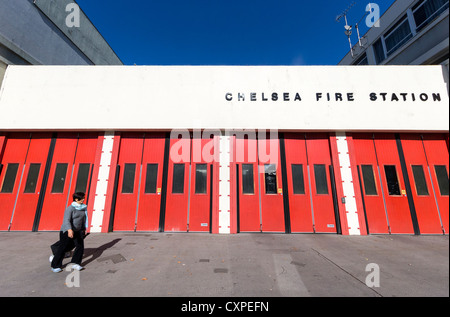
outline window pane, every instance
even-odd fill
[[[431,22],[449,7],[449,0],[426,0],[420,2],[413,7],[413,13],[417,32],[418,32]]]
[[[158,164],[151,163],[153,164],[147,164],[146,179],[145,185],[145,189],[144,193],[156,193],[157,187],[157,182]]]
[[[293,193],[296,194],[305,194],[304,182],[303,169],[303,165],[301,164],[292,164],[291,168],[292,168],[293,188]]]
[[[382,43],[381,38],[376,42],[374,43],[373,47],[375,55],[377,65],[381,63],[386,59]]]
[[[387,187],[388,189],[389,195],[400,195],[400,191],[398,179],[396,171],[396,167],[392,165],[388,165],[384,166],[387,183]]]
[[[413,165],[412,168],[414,178],[416,187],[417,195],[421,196],[425,196],[429,195],[428,188],[427,188],[425,176],[423,168],[421,165]]]
[[[90,165],[89,163],[81,163],[79,166],[77,179],[75,188],[75,192],[82,192],[86,193],[89,179]]]
[[[266,164],[264,165],[265,173],[265,190],[266,194],[277,194],[277,188],[276,169],[276,165],[274,164]]]
[[[328,187],[327,180],[326,169],[325,165],[316,165],[315,163],[314,167],[314,171],[316,184],[316,193],[319,194],[328,194]]]
[[[444,196],[449,196],[449,178],[446,167],[445,165],[436,165],[435,168],[436,175],[441,195]]]
[[[253,164],[242,164],[242,178],[243,194],[254,194],[254,185],[253,168]]]
[[[361,166],[363,179],[365,194],[368,195],[377,195],[377,191],[376,186],[372,165],[363,165]]]
[[[67,173],[68,164],[66,163],[57,163],[51,193],[63,193],[64,191],[64,186]]]
[[[15,180],[18,172],[19,164],[17,163],[9,163],[7,166],[2,188],[1,193],[12,193],[14,189]]]
[[[127,163],[126,165],[125,163],[124,171],[122,187],[122,193],[133,193],[134,191],[134,186],[135,174],[136,164],[134,163]]]
[[[395,27],[394,27],[392,32],[391,32],[385,36],[385,41],[387,53],[388,57],[409,40],[412,36],[411,30],[407,19],[406,18]]]
[[[37,163],[31,163],[30,166],[27,179],[26,181],[24,193],[34,193],[36,189],[37,183],[38,178],[41,164]]]
[[[185,168],[185,164],[174,164],[173,172],[173,176],[172,193],[177,193],[181,194],[184,193],[184,180]]]
[[[198,194],[206,194],[207,192],[207,164],[196,164],[195,185],[195,193]]]

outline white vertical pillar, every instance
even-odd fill
[[[114,142],[114,132],[113,131],[109,132],[105,132],[103,144],[97,181],[96,188],[94,204],[93,208],[92,219],[90,219],[90,232],[101,232],[104,214],[108,184],[109,177],[111,164],[112,154]]]
[[[359,220],[357,207],[354,189],[353,179],[347,141],[346,134],[342,132],[338,132],[336,135],[337,147],[341,178],[343,191],[345,198],[345,208],[348,227],[349,231],[349,235],[360,235]]]
[[[230,137],[223,134],[220,136],[219,145],[220,160],[219,165],[219,215],[218,219],[219,233],[222,234],[230,234],[230,219],[231,215],[230,208],[231,204],[230,203],[230,184],[230,171],[231,167],[230,160]]]

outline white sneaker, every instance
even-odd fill
[[[51,255],[49,258],[49,262],[53,262],[52,261],[54,257],[54,255]]]
[[[51,268],[52,272],[57,273],[62,271],[62,269],[60,268]]]
[[[84,269],[84,267],[83,267],[78,264],[74,264],[72,267],[72,269],[80,271]]]

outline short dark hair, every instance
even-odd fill
[[[83,192],[76,192],[72,195],[73,197],[74,202],[76,200],[80,200],[84,198],[85,198],[85,193]]]

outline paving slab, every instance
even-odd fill
[[[72,271],[69,265],[70,257],[64,260],[65,268],[60,274],[51,272],[49,263],[50,245],[58,239],[58,232],[0,232],[0,296],[29,297],[75,297],[88,296],[117,297],[217,297],[230,298],[251,297],[255,298],[282,297],[449,297],[449,236],[374,235],[370,236],[346,236],[326,234],[256,234],[214,235],[199,233],[112,233],[91,234],[86,237],[82,272]]]

